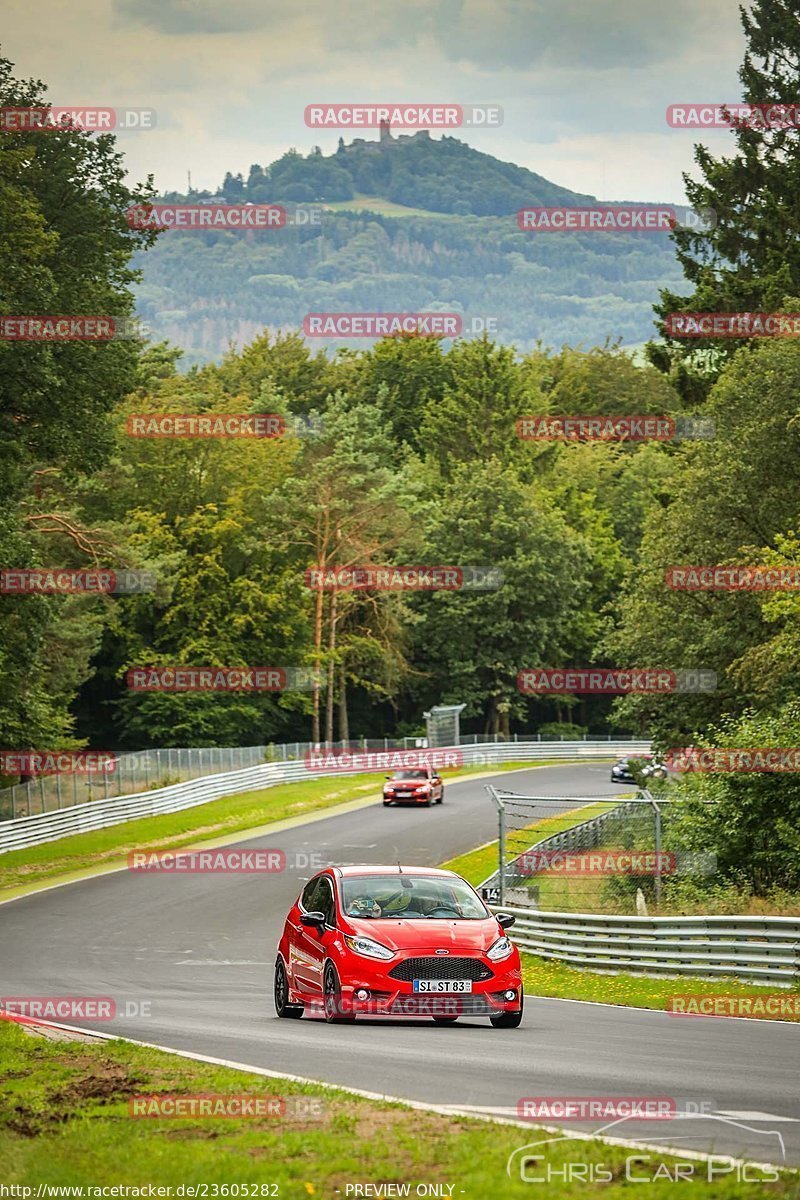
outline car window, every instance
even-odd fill
[[[341,887],[343,912],[350,917],[381,919],[417,919],[484,920],[491,915],[481,900],[467,883],[457,878],[394,874],[390,875],[347,876],[342,880]]]
[[[316,908],[324,914],[326,924],[331,926],[335,925],[335,909],[332,889],[329,881],[327,877],[321,877],[318,882],[318,888],[314,896]]]
[[[304,911],[308,912],[315,911],[319,911],[321,906],[318,902],[321,898],[321,886],[324,882],[323,877],[318,876],[311,879],[304,889],[300,899],[300,904]]]

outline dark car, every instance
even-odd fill
[[[610,777],[612,783],[637,783],[636,779],[632,773],[634,766],[641,764],[640,773],[643,779],[653,778],[662,780],[667,778],[668,774],[666,766],[660,761],[641,756],[633,759],[624,758],[617,761],[612,767]]]
[[[429,767],[397,770],[393,776],[387,776],[383,789],[383,804],[386,806],[394,804],[420,804],[429,805],[433,803],[441,804],[443,800],[443,782],[440,776]]]

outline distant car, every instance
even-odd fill
[[[642,763],[640,775],[644,778],[666,779],[668,775],[666,766],[658,760],[647,760],[641,757],[632,759],[624,758],[617,761],[612,767],[610,777],[612,783],[624,782],[629,783],[637,782],[632,772],[632,763]]]
[[[397,770],[393,776],[387,776],[383,789],[383,803],[385,807],[394,804],[420,804],[429,805],[433,803],[441,804],[443,800],[443,782],[440,776],[429,767]]]
[[[274,980],[274,999],[278,1018],[296,1018],[316,1012],[330,1022],[350,1022],[358,1015],[429,1017],[439,1024],[451,1024],[461,1016],[486,1016],[495,1028],[516,1028],[522,1020],[524,1000],[519,952],[504,932],[515,922],[511,914],[493,914],[472,887],[456,873],[436,868],[389,866],[327,867],[312,878],[288,913],[278,948]]]

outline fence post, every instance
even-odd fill
[[[499,799],[498,804],[498,841],[499,863],[499,903],[502,908],[505,902],[505,843],[506,839],[505,820],[505,811],[503,802]]]
[[[661,821],[661,812],[660,807],[651,796],[651,801],[653,805],[655,822],[655,842],[656,862],[655,885],[655,899],[657,912],[661,906],[662,881],[661,878],[661,836],[662,832]]]

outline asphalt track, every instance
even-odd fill
[[[530,997],[519,1030],[493,1030],[485,1020],[464,1018],[449,1028],[424,1020],[359,1019],[353,1026],[327,1025],[322,1020],[280,1021],[273,1014],[271,982],[275,948],[284,916],[313,868],[276,874],[148,874],[123,871],[26,896],[0,906],[0,996],[111,996],[119,1013],[113,1022],[72,1023],[183,1050],[412,1100],[514,1117],[521,1097],[655,1096],[675,1098],[681,1111],[697,1110],[710,1116],[664,1121],[626,1121],[607,1130],[613,1136],[766,1162],[800,1165],[800,1025],[745,1020],[673,1017],[665,1013]],[[320,820],[240,845],[306,853],[337,862],[435,864],[496,836],[496,818],[482,779],[448,784],[444,805],[427,809],[384,809],[381,804]],[[615,795],[606,764],[589,763],[501,773],[501,785],[531,794],[568,796]],[[571,1129],[599,1130],[606,1122],[569,1123]],[[703,991],[703,984],[677,981],[676,991]],[[520,1129],[520,1145],[535,1139]]]

